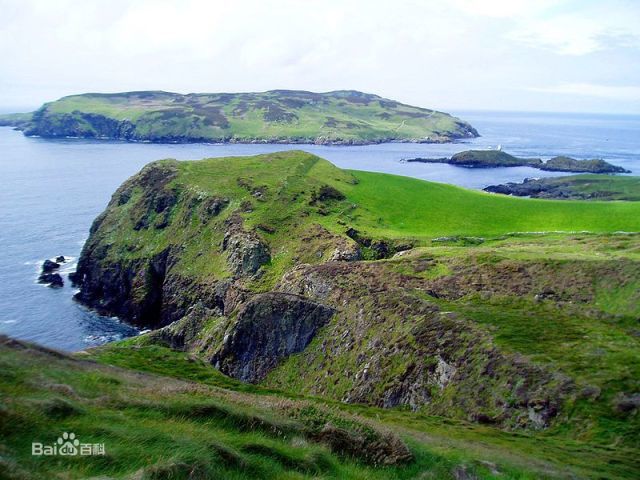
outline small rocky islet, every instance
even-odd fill
[[[630,171],[618,166],[613,165],[601,159],[593,159],[581,160],[565,156],[557,156],[545,161],[539,158],[522,158],[514,156],[501,150],[469,150],[457,153],[450,157],[438,158],[414,158],[403,160],[412,163],[443,163],[466,168],[528,167],[546,171],[577,173],[630,173]]]
[[[63,287],[64,283],[62,276],[57,272],[61,266],[63,264],[67,262],[67,257],[60,255],[54,258],[56,260],[47,259],[42,263],[41,272],[38,278],[38,283],[45,284],[50,287],[55,288]]]

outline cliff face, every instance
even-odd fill
[[[510,330],[524,320],[535,330],[543,322],[557,322],[561,331],[573,332],[575,320],[588,325],[610,325],[613,317],[595,304],[609,285],[622,285],[630,293],[634,279],[640,278],[639,264],[619,256],[595,262],[571,256],[564,262],[547,258],[543,247],[507,243],[495,251],[483,246],[484,239],[437,238],[438,246],[417,249],[413,238],[376,238],[359,228],[365,205],[355,205],[345,193],[357,187],[354,176],[302,151],[239,159],[214,159],[198,162],[159,161],[149,165],[118,189],[104,213],[95,220],[73,279],[80,287],[79,301],[152,330],[147,339],[198,355],[229,376],[247,381],[348,402],[406,408],[512,428],[545,428],[563,414],[565,407],[590,381],[556,352],[572,338],[546,332],[540,336],[542,355]],[[615,309],[634,309],[634,298],[618,297]],[[549,250],[556,253],[567,242],[563,238]]]
[[[471,125],[449,114],[403,104],[374,95],[355,91],[341,91],[322,93],[299,91],[278,90],[262,93],[213,94],[195,94],[183,95],[165,92],[129,92],[114,94],[87,94],[70,96],[46,104],[25,121],[18,123],[16,118],[7,116],[7,121],[21,129],[28,135],[47,137],[68,137],[101,138],[155,142],[235,142],[248,143],[259,142],[345,144],[364,144],[394,141],[417,142],[447,142],[455,139],[477,137],[478,133]]]

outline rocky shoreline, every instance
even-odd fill
[[[456,135],[433,138],[413,138],[409,139],[397,138],[390,138],[371,140],[347,139],[329,139],[320,137],[294,138],[287,137],[283,138],[276,137],[267,139],[261,138],[223,138],[217,139],[198,137],[186,137],[182,138],[168,137],[146,138],[142,139],[124,136],[113,136],[71,135],[43,134],[37,131],[29,130],[27,126],[16,126],[7,124],[1,126],[13,126],[14,130],[22,131],[26,137],[52,139],[85,139],[109,141],[125,141],[131,143],[156,144],[205,144],[220,145],[239,144],[312,145],[335,146],[356,146],[379,145],[387,143],[408,144],[442,144],[451,143],[475,137],[464,135]]]
[[[522,183],[511,182],[503,184],[491,185],[482,190],[492,193],[524,197],[569,200],[621,200],[636,201],[640,200],[640,182],[637,177],[618,177],[606,175],[576,175],[567,177],[533,178],[525,178]]]

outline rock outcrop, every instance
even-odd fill
[[[225,334],[220,348],[211,359],[212,363],[224,373],[235,378],[253,383],[261,380],[283,359],[290,355],[304,350],[320,328],[326,324],[335,311],[323,305],[295,295],[279,293],[266,293],[254,296],[239,309],[236,320]]]

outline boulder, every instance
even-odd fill
[[[43,274],[52,272],[60,267],[60,263],[55,262],[48,259],[43,262],[42,268],[42,272]]]
[[[43,284],[47,284],[51,287],[58,288],[63,286],[64,284],[62,277],[57,273],[43,273],[38,277],[38,282]]]
[[[224,238],[222,248],[227,255],[227,263],[231,271],[238,276],[247,276],[256,274],[262,265],[268,263],[271,259],[268,245],[254,232],[244,230],[242,226],[242,220],[237,217],[233,217],[228,223],[227,227],[227,231]]]

